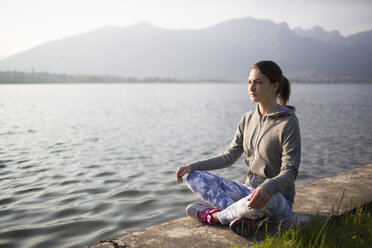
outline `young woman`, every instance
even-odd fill
[[[297,176],[300,162],[301,145],[300,140],[300,130],[294,107],[286,105],[290,95],[290,85],[288,79],[283,74],[281,69],[274,61],[261,61],[252,66],[248,80],[250,100],[258,103],[254,111],[248,112],[242,117],[234,138],[227,150],[222,155],[179,167],[176,174],[179,183],[183,182],[182,177],[187,174],[187,184],[192,191],[215,208],[211,208],[202,203],[191,203],[186,210],[187,214],[205,224],[230,224],[230,229],[241,235],[246,236],[253,232],[252,227],[259,219],[268,217],[270,223],[277,223],[288,220],[292,213],[295,191],[295,186],[294,182]],[[247,179],[244,184],[234,182],[204,171],[224,168],[232,165],[245,152],[245,161],[248,167]],[[241,230],[240,226],[250,227],[250,230]],[[279,97],[280,104],[276,103]]]

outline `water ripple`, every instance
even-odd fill
[[[10,198],[6,198],[0,199],[0,203],[1,207],[5,207],[7,204],[12,203],[16,200],[12,197],[8,197]]]
[[[4,165],[4,164],[13,162],[15,160],[0,160],[0,165]]]
[[[37,192],[45,189],[41,187],[36,187],[38,188],[31,188],[18,191],[15,191],[14,194],[17,195],[21,195],[30,193]]]
[[[141,197],[147,194],[147,192],[136,190],[126,190],[122,191],[111,196],[113,198],[122,198],[127,197],[131,198],[136,197]]]

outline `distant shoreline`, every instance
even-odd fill
[[[193,79],[184,79],[161,77],[147,77],[143,78],[133,77],[124,77],[108,75],[88,75],[84,74],[74,75],[62,74],[43,72],[32,72],[10,71],[0,71],[0,84],[42,84],[51,83],[55,84],[60,83],[187,83],[194,82],[192,83],[205,82],[225,82],[232,83],[237,82],[236,80],[222,79],[207,78]]]
[[[103,83],[241,83],[245,83],[246,79],[241,80],[208,78],[190,79],[169,78],[163,77],[147,77],[143,78],[131,77],[123,77],[108,75],[87,75],[83,74],[75,75],[62,74],[43,72],[32,72],[10,71],[0,71],[0,84],[75,84],[82,83],[86,84]],[[372,78],[341,77],[343,78],[325,78],[303,79],[290,78],[290,81],[294,83],[368,83],[372,83]]]

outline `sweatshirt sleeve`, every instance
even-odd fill
[[[245,116],[243,116],[239,123],[237,130],[233,139],[231,143],[224,153],[221,155],[204,160],[195,162],[190,165],[191,171],[198,170],[214,170],[224,168],[230,166],[236,162],[244,151],[243,145],[243,141],[245,121]]]
[[[262,185],[269,191],[270,195],[277,193],[285,189],[294,183],[298,173],[300,163],[301,149],[300,130],[297,118],[291,118],[285,126],[282,133],[282,157],[280,173],[276,176],[272,178],[266,179]]]

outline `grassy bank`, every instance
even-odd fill
[[[281,247],[298,248],[307,247],[336,248],[343,248],[372,247],[372,225],[371,204],[363,206],[360,206],[349,212],[341,216],[331,216],[325,222],[317,221],[313,221],[308,225],[304,227],[290,229],[283,233],[281,233],[271,237],[267,237],[264,241],[255,244],[255,248]]]

